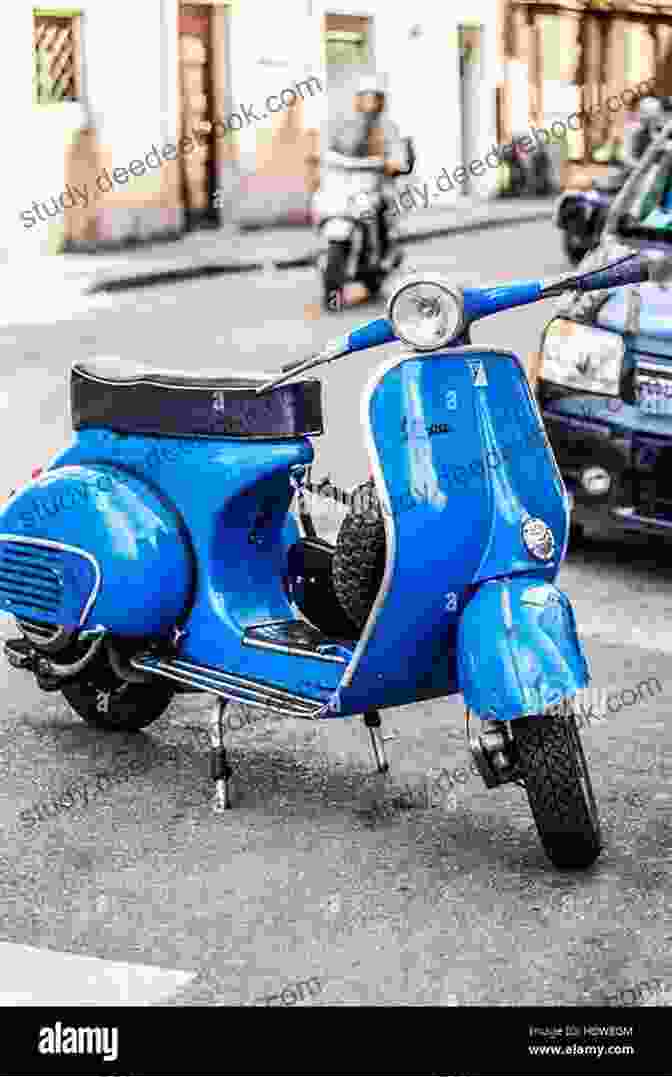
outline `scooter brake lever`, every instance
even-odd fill
[[[255,390],[255,395],[261,395],[291,379],[295,375],[349,354],[350,350],[349,337],[344,337],[332,342],[322,351],[298,363],[288,364],[292,369],[288,370],[286,365],[279,375]]]
[[[296,360],[282,366],[281,369],[282,373],[290,372],[302,366],[302,365],[306,360],[302,359],[300,360]],[[310,358],[313,358],[318,354],[316,353]]]

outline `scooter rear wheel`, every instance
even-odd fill
[[[143,683],[131,683],[120,679],[113,671],[106,656],[101,652],[91,662],[77,680],[64,685],[61,690],[65,698],[72,708],[87,724],[109,731],[135,732],[159,718],[169,705],[175,692],[169,683],[158,679]]]
[[[545,716],[519,719],[512,723],[520,770],[523,777],[532,814],[545,851],[555,866],[561,869],[581,869],[589,867],[598,857],[602,848],[600,822],[584,752],[574,717]]]

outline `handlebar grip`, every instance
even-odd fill
[[[604,269],[599,269],[588,273],[576,282],[575,287],[577,291],[589,291],[613,288],[629,284],[643,283],[651,279],[651,268],[656,276],[656,270],[652,263],[646,256],[634,255],[621,263]]]

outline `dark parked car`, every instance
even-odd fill
[[[563,233],[563,246],[568,259],[573,265],[577,265],[588,253],[598,245],[612,203],[616,195],[622,188],[628,176],[627,170],[621,166],[615,166],[604,176],[593,179],[591,188],[587,190],[568,190],[563,193],[556,204],[554,223]]]
[[[537,397],[548,434],[573,505],[573,526],[576,536],[586,529],[615,525],[620,529],[672,535],[672,289],[650,282],[639,286],[588,294],[574,293],[561,301],[555,315],[544,330],[538,368]],[[610,211],[600,245],[583,260],[581,268],[604,261],[630,249],[645,250],[649,256],[672,255],[672,124],[668,124],[632,173]]]

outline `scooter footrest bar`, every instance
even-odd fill
[[[281,689],[209,667],[204,667],[179,659],[169,660],[150,655],[143,655],[132,660],[131,664],[135,669],[165,677],[200,691],[209,692],[227,700],[282,713],[292,717],[313,720],[323,711],[323,704],[292,694]]]

